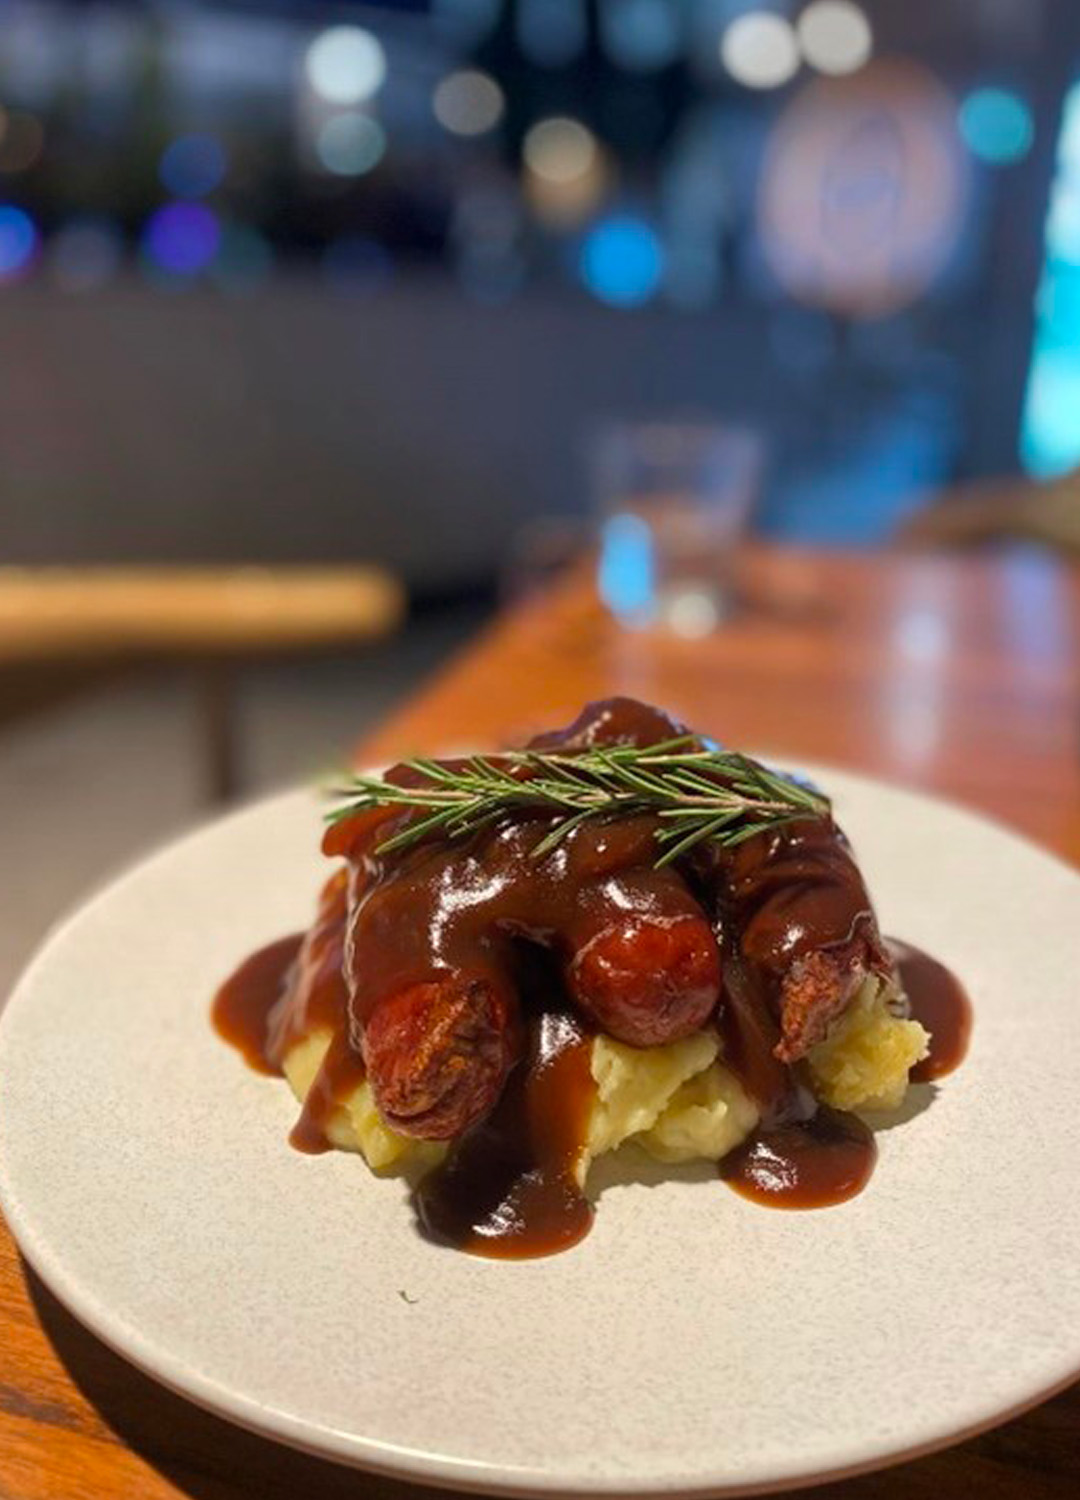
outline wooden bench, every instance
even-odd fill
[[[386,636],[400,624],[405,610],[404,590],[392,575],[375,566],[331,567],[0,567],[0,722],[101,679],[134,662],[179,664],[191,668],[202,716],[209,795],[225,799],[235,788],[235,742],[231,689],[235,668],[256,658],[286,656],[366,642]]]

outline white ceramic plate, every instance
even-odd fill
[[[0,1022],[0,1201],[24,1253],[55,1293],[101,1338],[170,1387],[239,1423],[301,1447],[377,1470],[463,1488],[518,1492],[728,1492],[789,1485],[884,1464],[957,1439],[1027,1406],[1080,1374],[1080,1049],[1077,1045],[1080,877],[1029,845],[963,811],[844,774],[817,769],[856,845],[886,930],[928,947],[965,978],[977,1008],[973,1047],[964,1066],[879,1137],[880,1161],[868,1190],[845,1206],[807,1213],[772,1211],[740,1199],[703,1170],[657,1185],[614,1183],[602,1193],[594,1232],[576,1249],[548,1260],[500,1264],[437,1248],[417,1236],[402,1183],[375,1180],[355,1156],[302,1157],[285,1144],[296,1109],[283,1083],[254,1074],[210,1029],[207,1004],[216,985],[249,950],[306,922],[320,875],[317,808],[307,794],[291,794],[247,809],[186,838],[120,879],[58,930],[26,974]]]

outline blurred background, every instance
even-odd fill
[[[9,653],[0,694],[0,815],[30,868],[0,970],[13,963],[40,921],[129,851],[191,818],[205,791],[202,741],[216,738],[217,790],[245,791],[317,768],[364,729],[504,599],[525,591],[577,547],[606,498],[595,493],[597,434],[613,422],[723,422],[753,436],[760,458],[752,525],[780,541],[871,549],[913,533],[961,487],[1010,476],[1051,484],[1080,464],[1080,7],[1072,0],[403,0],[379,4],[290,0],[0,0],[0,566],[21,587],[38,565],[378,565],[409,602],[406,624],[388,595],[317,657],[248,665],[225,713],[194,647],[151,675],[117,677],[106,659],[91,698],[62,650]],[[65,873],[57,889],[56,845],[67,839]]]

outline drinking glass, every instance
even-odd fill
[[[763,451],[759,437],[748,429],[717,424],[650,422],[607,426],[594,439],[591,462],[593,501],[600,529],[599,586],[602,598],[617,620],[631,628],[663,627],[685,637],[702,637],[716,628],[733,610],[737,545],[745,532],[758,495]]]

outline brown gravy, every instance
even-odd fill
[[[590,1067],[591,1038],[569,1012],[552,1010],[531,1018],[528,1056],[515,1069],[493,1113],[455,1145],[442,1165],[423,1179],[416,1192],[416,1208],[423,1232],[431,1239],[492,1258],[531,1258],[569,1249],[589,1232],[594,1213],[573,1174],[584,1144],[594,1087]]]
[[[244,962],[220,989],[212,1004],[212,1018],[216,1031],[240,1051],[250,1066],[261,1072],[281,1076],[285,1057],[295,1043],[316,1030],[330,1031],[332,1040],[290,1136],[291,1145],[308,1154],[318,1154],[331,1148],[325,1130],[331,1114],[365,1077],[362,1057],[351,1044],[347,1013],[347,994],[342,969],[348,891],[343,871],[324,885],[315,922],[308,931],[269,945]]]
[[[284,992],[286,981],[304,942],[304,933],[298,933],[278,940],[259,950],[243,962],[218,991],[211,1008],[212,1023],[217,1033],[240,1052],[249,1066],[260,1073],[281,1076],[280,1063],[269,1055],[270,1017]]]
[[[899,974],[901,986],[908,998],[911,1017],[922,1024],[931,1036],[929,1055],[913,1068],[910,1075],[911,1081],[917,1083],[929,1082],[950,1074],[963,1061],[969,1046],[973,1023],[973,1013],[970,999],[961,983],[945,966],[923,951],[899,940],[890,939],[889,943]]]
[[[767,1205],[787,1209],[821,1208],[843,1202],[862,1191],[873,1172],[877,1151],[872,1132],[856,1115],[819,1105],[808,1120],[761,1127],[720,1163],[720,1177],[743,1196]]]
[[[332,1148],[327,1132],[327,1124],[334,1111],[364,1080],[363,1060],[351,1045],[347,1028],[342,1024],[333,1034],[329,1047],[305,1099],[299,1116],[289,1136],[289,1142],[296,1149],[306,1154],[320,1154]]]

